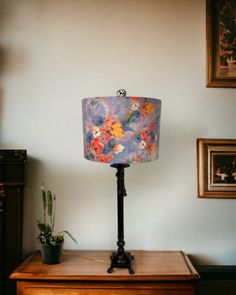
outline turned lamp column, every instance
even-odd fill
[[[124,198],[127,194],[126,193],[124,178],[124,169],[130,166],[127,164],[113,164],[110,166],[117,169],[116,178],[117,176],[117,215],[118,235],[118,239],[117,244],[118,248],[111,256],[111,264],[107,271],[109,273],[113,272],[113,268],[128,268],[130,274],[131,274],[135,273],[131,265],[131,262],[134,258],[130,253],[125,251],[124,247],[125,243],[124,238]]]

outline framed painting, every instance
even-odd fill
[[[197,161],[198,183],[198,197],[215,198],[236,198],[236,140],[230,139],[197,139]]]
[[[207,45],[207,87],[236,87],[236,17],[236,0],[206,0],[206,23]]]

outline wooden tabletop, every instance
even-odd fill
[[[67,251],[63,251],[61,263],[53,265],[43,264],[40,252],[35,252],[29,257],[11,274],[10,278],[18,280],[49,280],[88,281],[94,280],[99,281],[123,281],[121,280],[136,281],[140,280],[147,281],[165,281],[169,280],[180,281],[185,281],[194,280],[200,277],[186,256],[182,251],[131,251],[131,252],[135,259],[133,261],[133,267],[136,274],[129,275],[127,269],[119,269],[115,268],[111,274],[106,273],[110,263],[109,257],[113,251]]]

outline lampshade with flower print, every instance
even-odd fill
[[[87,98],[83,99],[83,117],[84,139],[84,155],[86,159],[99,162],[114,164],[120,163],[125,164],[138,163],[152,161],[158,158],[159,154],[159,139],[160,123],[161,101],[157,99],[144,97],[116,97],[101,97]]]

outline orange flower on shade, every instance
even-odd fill
[[[104,123],[104,128],[103,126],[104,131],[110,131],[112,123],[112,119],[111,116],[107,116]]]
[[[152,151],[154,151],[156,147],[155,146],[154,144],[147,146],[146,149],[147,152],[149,157],[152,155]]]
[[[121,127],[121,123],[119,122],[114,122],[113,124],[112,122],[110,133],[111,135],[117,138],[122,138],[125,134],[122,128]]]
[[[101,154],[102,152],[103,146],[102,142],[101,144],[98,138],[95,138],[91,143],[92,153],[96,155]]]
[[[150,103],[145,102],[145,103],[142,104],[141,108],[141,112],[142,116],[148,116],[152,114],[150,113],[152,113],[154,109],[154,105]]]
[[[154,109],[154,105],[150,103],[146,105],[145,110],[146,115],[148,116],[152,113]]]

